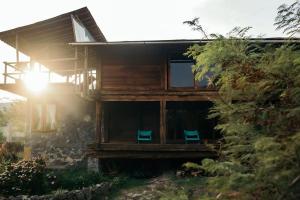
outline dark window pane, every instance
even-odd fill
[[[193,63],[191,62],[170,62],[170,86],[173,87],[194,87],[194,76],[192,72],[192,67]]]

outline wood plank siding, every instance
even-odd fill
[[[161,82],[161,77],[163,76],[161,73],[161,65],[102,65],[102,88],[105,90],[145,90],[158,89],[162,89]]]

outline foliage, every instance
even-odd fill
[[[288,33],[287,34],[292,36],[298,33],[299,35],[300,31],[300,4],[299,0],[296,1],[290,5],[282,4],[278,9],[278,14],[275,21],[275,25],[276,25],[278,30],[283,30],[284,33]]]
[[[44,177],[45,167],[45,163],[41,158],[37,158],[31,161],[24,161],[24,160],[14,163],[7,164],[5,171],[0,174],[0,189],[3,195],[7,195],[30,194],[40,194],[44,192],[45,184]]]
[[[210,80],[218,89],[219,96],[210,112],[210,118],[218,118],[219,122],[216,128],[223,133],[220,159],[216,161],[206,159],[202,163],[202,167],[209,173],[218,177],[210,182],[210,186],[220,188],[225,191],[237,191],[243,193],[245,197],[260,199],[297,199],[300,195],[299,187],[300,183],[300,109],[300,52],[298,47],[288,42],[280,46],[272,45],[254,44],[246,35],[248,28],[237,28],[226,37],[215,34],[215,40],[203,46],[195,45],[189,48],[187,55],[195,59],[196,63],[193,69],[197,79],[205,78],[206,73],[211,71],[214,75]],[[287,26],[286,31],[291,29]]]
[[[46,175],[49,186],[51,190],[56,190],[60,188],[69,190],[78,189],[92,185],[94,185],[104,181],[107,181],[112,180],[108,177],[106,177],[99,173],[95,172],[90,172],[85,169],[86,168],[79,167],[75,167],[77,168],[58,170],[53,170],[49,171]]]
[[[16,142],[6,142],[2,144],[0,148],[0,162],[15,162],[19,159],[20,155],[19,155],[23,150],[23,144]]]
[[[0,127],[0,144],[4,142],[5,142],[6,139],[5,139],[2,129]]]
[[[23,160],[15,163],[10,161],[2,162],[0,166],[0,190],[2,195],[14,195],[14,196],[22,194],[23,195],[37,195],[49,193],[52,191],[61,191],[79,189],[100,183],[106,181],[110,181],[114,187],[125,181],[123,181],[117,177],[113,177],[103,176],[102,174],[94,172],[89,172],[84,168],[82,166],[73,168],[56,170],[52,169],[46,169],[46,165],[43,159],[39,158],[36,158],[31,161],[27,161]]]

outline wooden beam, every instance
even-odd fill
[[[80,81],[78,84],[78,73],[77,75],[78,69],[78,47],[76,46],[75,45],[74,56],[76,59],[74,65],[74,72],[75,78],[74,76],[75,80],[75,92],[78,92],[78,86],[80,85]]]
[[[83,96],[86,96],[87,95],[88,87],[88,72],[87,74],[88,70],[88,48],[86,45],[84,48],[84,64],[83,79]]]
[[[16,55],[16,61],[18,64],[19,60],[19,40],[18,33],[16,33],[15,43]]]
[[[164,79],[164,90],[168,90],[168,59],[166,59],[164,67],[164,75],[163,73]]]
[[[166,142],[166,101],[162,100],[160,102],[160,142],[161,144],[165,144]]]
[[[98,144],[100,144],[105,141],[104,136],[102,133],[102,125],[101,127],[102,123],[102,103],[100,101],[96,101],[96,139]]]
[[[8,83],[7,82],[7,63],[4,62],[5,67],[4,72],[4,84]]]
[[[100,56],[99,55],[98,62],[98,67],[96,69],[96,89],[99,90],[101,89],[101,85],[103,84],[101,84],[102,78],[101,79],[102,69],[102,60]]]

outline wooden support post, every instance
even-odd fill
[[[32,145],[31,146],[32,138],[32,108],[32,101],[29,97],[27,100],[27,101],[26,124],[25,122],[26,128],[25,137],[24,154],[24,160],[29,160],[31,159],[31,155]]]
[[[98,59],[98,67],[96,69],[96,89],[99,90],[101,89],[101,84],[102,78],[101,80],[102,68],[102,60],[100,56]]]
[[[163,73],[164,79],[164,90],[168,90],[168,60],[166,60],[164,67],[164,75]]]
[[[86,45],[84,48],[84,66],[83,77],[84,75],[83,80],[83,95],[86,96],[88,91],[88,48]]]
[[[74,56],[76,59],[74,64],[74,68],[75,80],[75,87],[76,87],[78,83],[77,82],[77,75],[78,61],[78,49],[76,45],[75,50],[75,56]]]
[[[165,144],[166,142],[166,102],[165,100],[161,100],[160,103],[160,142],[161,144]]]
[[[7,82],[7,64],[5,61],[4,66],[5,64],[4,75],[4,84],[8,83]]]
[[[100,144],[105,141],[104,138],[102,131],[102,126],[101,128],[102,122],[102,103],[100,101],[96,101],[96,139],[98,144]]]
[[[15,42],[16,54],[16,61],[18,64],[19,60],[19,40],[17,32],[16,34]]]

